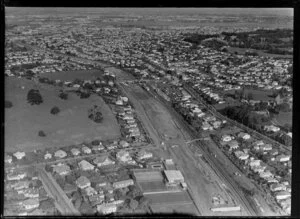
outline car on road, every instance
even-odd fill
[[[173,145],[170,147],[174,148],[179,146],[178,145]]]

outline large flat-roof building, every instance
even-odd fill
[[[182,174],[179,170],[164,170],[164,173],[169,184],[170,183],[179,183],[184,182],[184,178]]]

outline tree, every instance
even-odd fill
[[[45,137],[47,135],[43,132],[45,131],[40,130],[38,133],[38,136],[43,137]]]
[[[134,199],[130,199],[129,205],[130,209],[134,210],[138,207],[139,203],[135,200]]]
[[[29,90],[29,91],[27,95],[27,101],[32,105],[37,104],[35,105],[40,105],[38,104],[43,103],[43,100],[41,94],[40,95],[39,90],[36,90],[33,89]]]
[[[90,204],[86,202],[83,202],[80,207],[79,210],[83,215],[91,215],[93,214],[93,210]]]
[[[76,209],[80,209],[82,201],[81,198],[79,198],[75,200],[74,206]]]
[[[52,108],[50,112],[51,114],[55,115],[59,113],[60,111],[60,109],[56,106]]]
[[[143,209],[147,207],[148,206],[150,201],[149,200],[149,199],[144,196],[141,196],[138,200],[139,204],[139,208]]]
[[[128,186],[129,191],[127,192],[127,196],[133,198],[137,196],[140,196],[141,195],[141,191],[134,185],[129,185],[131,186]]]
[[[253,95],[250,91],[247,96],[248,98],[248,100],[252,100],[253,99]]]
[[[279,111],[287,112],[291,109],[290,108],[288,103],[283,103],[279,105],[278,106]]]
[[[13,105],[11,101],[9,101],[5,100],[5,108],[11,108]]]
[[[100,144],[100,141],[98,140],[94,140],[90,143],[94,146],[96,146]]]
[[[42,201],[40,203],[39,208],[42,209],[42,210],[47,212],[52,209],[52,211],[55,207],[54,203],[49,198],[48,200]]]
[[[76,180],[75,176],[70,174],[71,175],[67,175],[66,178],[66,183],[73,184],[74,184],[74,183]]]
[[[103,118],[102,114],[100,110],[100,107],[96,105],[94,105],[94,107],[88,110],[88,118],[89,118],[95,122],[98,123],[102,122]]]
[[[124,196],[123,192],[119,189],[118,189],[114,191],[114,198],[115,200],[119,200]]]
[[[80,98],[83,99],[90,97],[90,93],[88,92],[80,92]]]
[[[59,94],[59,97],[64,100],[67,100],[68,98],[68,94],[64,92],[61,91]]]
[[[51,173],[53,170],[54,169],[50,166],[52,165],[47,164],[46,163],[45,168],[46,171]]]

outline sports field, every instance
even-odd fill
[[[120,137],[120,128],[115,118],[110,109],[105,103],[101,97],[93,95],[86,99],[81,99],[73,93],[69,93],[69,99],[63,100],[58,97],[59,89],[53,86],[38,83],[25,79],[9,77],[5,79],[5,99],[12,101],[13,107],[5,110],[5,149],[8,151],[22,150],[20,151],[31,151],[35,149],[41,149],[49,147],[64,146],[80,143],[84,141],[90,141],[94,139],[115,139]],[[27,94],[30,89],[39,89],[44,102],[39,105],[30,105],[27,101]],[[93,105],[97,105],[101,107],[101,111],[103,115],[103,119],[102,123],[96,123],[88,118],[88,111]],[[61,111],[56,115],[52,115],[50,111],[56,105]],[[37,133],[41,130],[45,132],[46,137],[39,137]]]

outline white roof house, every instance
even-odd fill
[[[238,137],[243,139],[246,140],[250,139],[251,137],[248,133],[240,132],[238,135]]]
[[[13,155],[19,160],[23,158],[24,156],[25,158],[25,152],[21,152],[17,151],[19,152],[15,152]]]
[[[63,158],[67,156],[67,153],[66,152],[62,150],[59,150],[55,152],[54,156],[59,158]]]
[[[164,173],[168,182],[171,183],[180,182],[184,182],[184,178],[182,174],[179,170],[165,170]]]
[[[286,199],[291,197],[291,193],[286,191],[279,191],[281,192],[277,192],[275,195],[276,199],[279,200]]]
[[[228,135],[223,135],[221,138],[222,141],[224,142],[228,142],[232,140],[232,137]]]
[[[85,171],[88,170],[92,170],[96,167],[87,161],[85,160],[83,160],[78,163],[78,164],[81,169]]]

